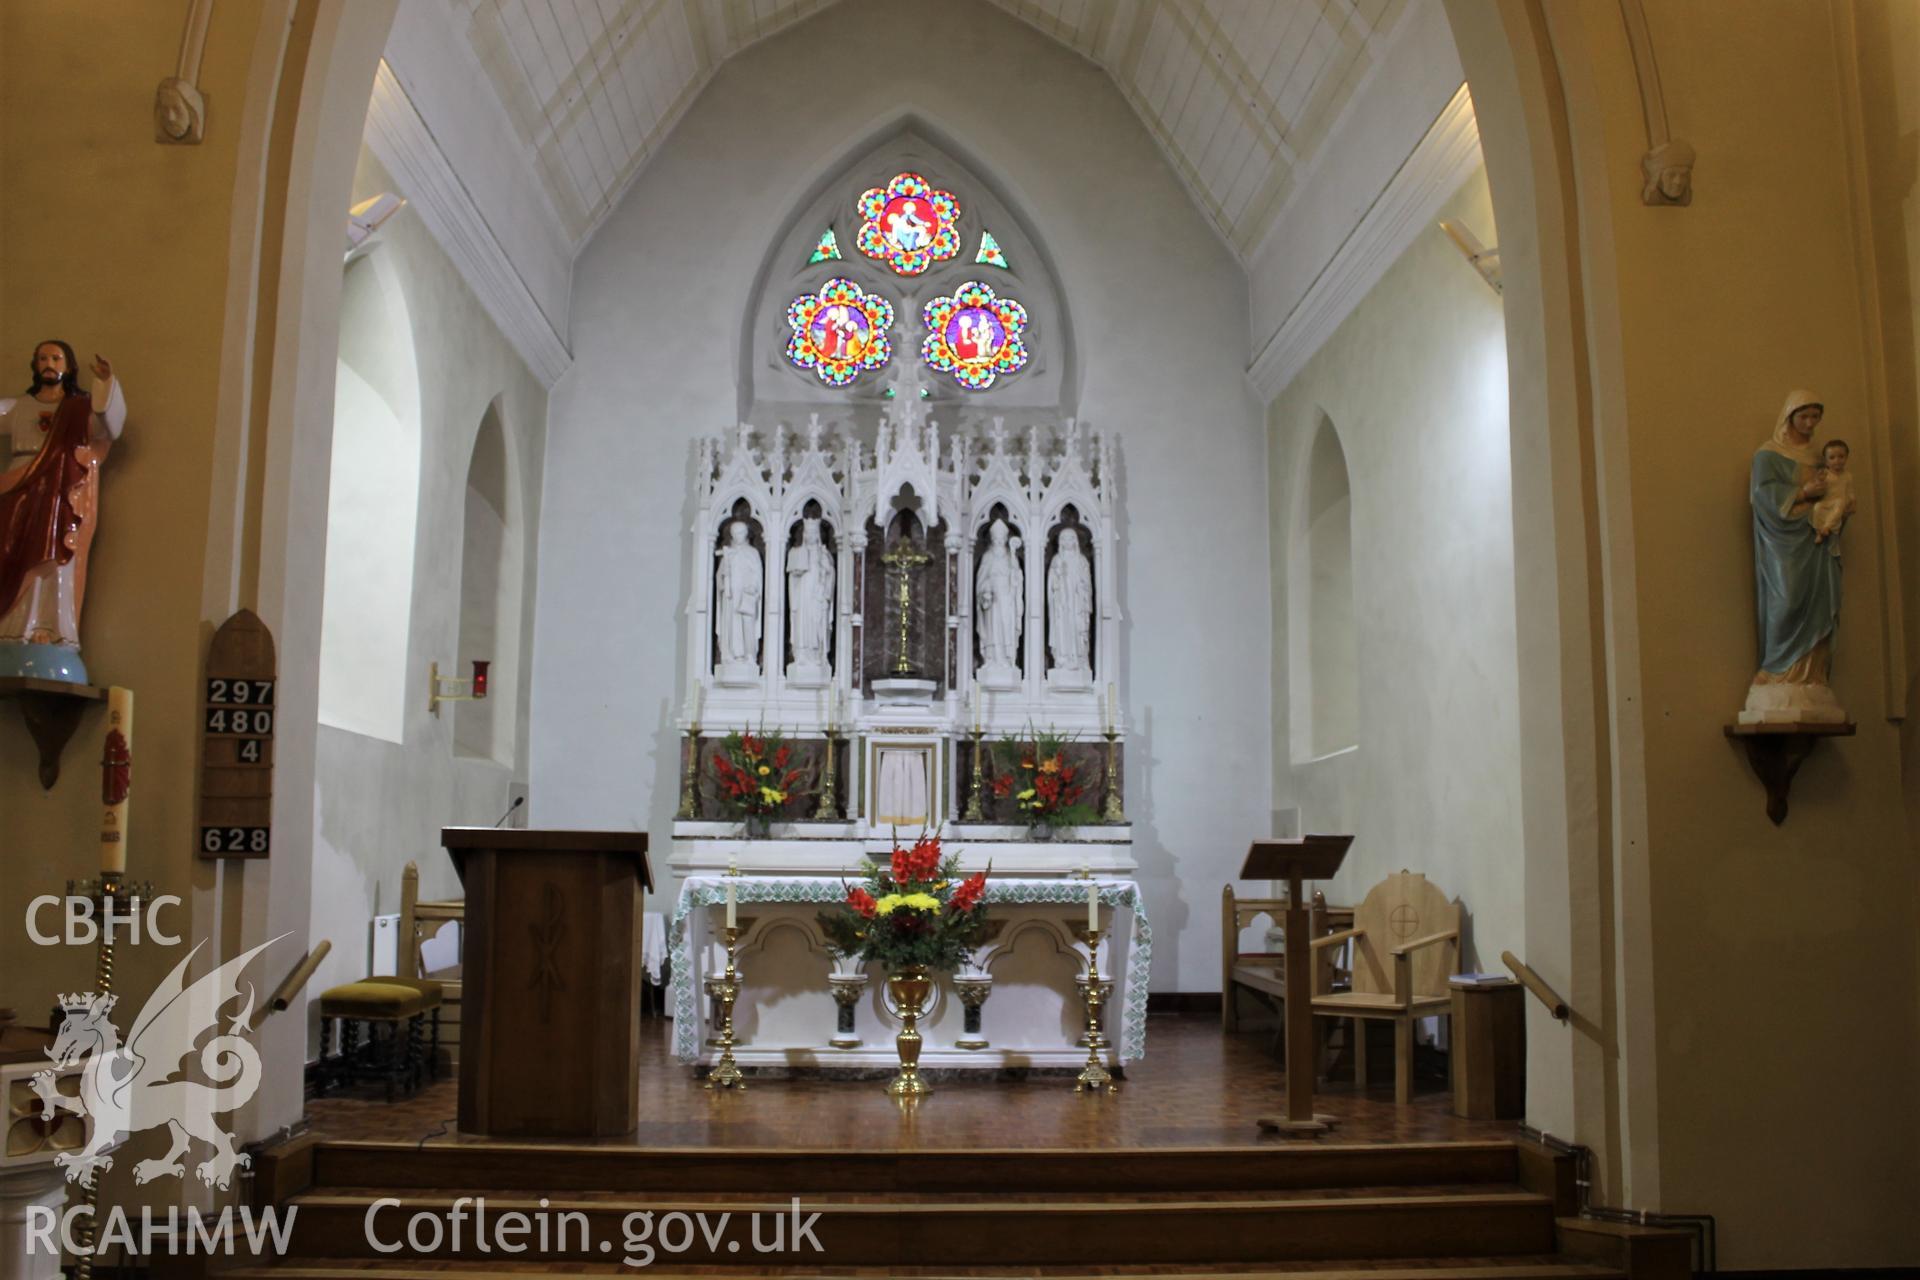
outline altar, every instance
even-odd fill
[[[884,976],[832,953],[815,921],[820,910],[845,898],[837,877],[744,874],[733,877],[700,875],[685,880],[669,931],[675,1055],[690,1065],[710,1060],[717,1020],[704,983],[724,971],[725,955],[719,939],[727,885],[734,886],[739,934],[735,962],[743,990],[734,1009],[735,1061],[743,1068],[881,1069],[898,1064],[893,1038],[898,1023],[886,1006]],[[1137,886],[1129,880],[994,877],[988,885],[989,935],[969,966],[940,980],[920,1030],[925,1040],[919,1063],[926,1068],[1078,1068],[1086,1063],[1084,1004],[1086,947],[1073,933],[1088,922],[1088,886],[1098,893],[1101,915],[1100,977],[1114,986],[1104,1022],[1111,1067],[1144,1055],[1152,934]],[[987,864],[967,856],[962,863],[970,871]]]
[[[894,376],[868,436],[854,420],[829,427],[814,414],[803,432],[742,426],[697,444],[686,612],[687,696],[680,710],[680,795],[668,865],[684,881],[672,928],[677,1053],[691,1063],[707,1052],[710,1014],[701,983],[715,970],[712,911],[728,872],[749,920],[739,944],[746,991],[736,1011],[736,1059],[744,1066],[882,1067],[894,1060],[883,986],[830,948],[814,917],[875,859],[931,830],[973,871],[991,866],[992,934],[963,972],[944,978],[926,1029],[928,1066],[1072,1066],[1084,1062],[1085,947],[1070,932],[1090,878],[1116,917],[1100,961],[1118,991],[1105,1031],[1120,1062],[1142,1053],[1149,939],[1125,808],[1126,718],[1121,693],[1114,443],[1069,420],[1010,429],[1002,416],[944,436],[917,369]]]

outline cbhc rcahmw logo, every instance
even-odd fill
[[[164,932],[160,922],[161,910],[180,907],[181,899],[174,895],[162,895],[146,900],[106,900],[119,908],[106,911],[103,919],[95,919],[100,909],[94,898],[77,894],[36,896],[28,905],[25,919],[27,935],[38,946],[70,945],[87,946],[101,941],[141,943],[143,925],[146,937],[159,944],[171,946],[182,942],[180,935]],[[43,932],[42,923],[48,908],[60,908],[59,932]]]

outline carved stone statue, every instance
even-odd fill
[[[1090,676],[1090,631],[1092,618],[1093,594],[1091,565],[1083,551],[1077,526],[1069,525],[1063,528],[1047,576],[1048,643],[1052,662],[1049,678],[1057,685],[1085,686]]]
[[[829,674],[828,658],[834,621],[836,569],[832,550],[822,542],[822,521],[817,518],[804,519],[800,544],[788,551],[787,561],[789,637],[794,659],[787,671],[789,682],[807,687],[824,683]]]
[[[714,626],[720,654],[716,674],[722,683],[750,683],[760,677],[759,654],[762,632],[762,606],[764,567],[759,551],[751,545],[749,528],[743,520],[733,520],[728,527],[728,542],[718,552],[714,596]]]
[[[1756,582],[1759,665],[1739,719],[1741,723],[1845,723],[1847,716],[1828,683],[1841,596],[1841,566],[1837,540],[1825,541],[1816,526],[1815,513],[1832,486],[1812,443],[1825,411],[1812,392],[1797,390],[1789,394],[1771,437],[1754,455],[1750,479]]]
[[[1011,689],[1019,683],[1018,659],[1025,603],[1025,579],[1017,554],[1021,540],[1012,536],[1004,520],[995,519],[989,529],[989,544],[976,570],[976,632],[982,660],[978,676],[985,687]]]
[[[51,339],[35,347],[30,364],[33,381],[21,398],[0,400],[0,431],[9,437],[8,451],[0,460],[0,584],[0,675],[89,682],[79,651],[79,628],[86,587],[89,552],[98,521],[99,468],[124,426],[126,410],[122,391],[108,361],[96,354],[91,367],[95,379],[91,396],[78,390],[76,355],[66,342]]]

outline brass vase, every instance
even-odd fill
[[[887,978],[887,987],[903,1025],[895,1037],[901,1068],[886,1089],[893,1098],[917,1098],[929,1094],[931,1089],[918,1073],[918,1062],[922,1045],[922,1038],[917,1027],[918,1018],[923,1014],[932,991],[933,977],[927,965],[906,966]]]

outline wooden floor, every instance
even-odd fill
[[[1257,1129],[1256,1117],[1282,1111],[1284,1074],[1264,1032],[1223,1035],[1215,1015],[1153,1015],[1149,1025],[1147,1057],[1127,1068],[1127,1079],[1116,1097],[1074,1095],[1069,1078],[944,1081],[926,1101],[903,1112],[884,1095],[883,1082],[868,1080],[754,1080],[744,1093],[709,1092],[669,1052],[670,1022],[656,1017],[642,1022],[641,1128],[613,1145],[650,1147],[927,1149],[1211,1147],[1288,1144]],[[1316,1099],[1316,1110],[1337,1116],[1341,1123],[1325,1141],[1343,1144],[1434,1142],[1516,1137],[1517,1125],[1452,1117],[1444,1083],[1424,1082],[1411,1107],[1395,1107],[1389,1078],[1361,1094],[1346,1082],[1331,1083]],[[374,1096],[314,1098],[308,1106],[315,1130],[321,1137],[443,1144],[471,1141],[455,1133],[456,1085],[445,1079],[391,1105]]]

